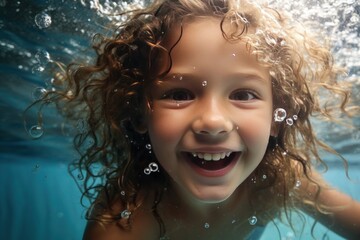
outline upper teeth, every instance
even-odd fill
[[[229,157],[231,153],[232,152],[212,153],[194,153],[196,152],[192,153],[193,157],[195,157],[206,160],[207,161],[219,161],[220,159],[224,159],[225,157]]]

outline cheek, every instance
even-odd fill
[[[242,125],[238,130],[241,137],[245,143],[249,146],[254,146],[254,145],[258,147],[262,146],[262,148],[266,148],[267,147],[263,145],[267,145],[269,139],[271,128],[271,117],[269,117],[269,115],[262,114],[257,117],[251,117],[244,119],[244,118],[241,120],[243,124]]]
[[[173,143],[177,139],[179,135],[181,130],[180,131],[181,128],[178,121],[174,116],[174,114],[163,114],[159,111],[158,113],[154,111],[150,117],[149,116],[148,126],[149,134],[152,142],[156,145]]]

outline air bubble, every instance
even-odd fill
[[[267,179],[267,175],[264,174],[262,177],[264,180]]]
[[[145,145],[146,149],[151,150],[152,148],[151,144],[147,144]]]
[[[122,196],[126,196],[124,195],[126,194],[125,191],[121,191],[120,193]]]
[[[144,172],[146,175],[150,175],[152,171],[148,168],[146,168],[145,167]]]
[[[274,112],[274,118],[275,122],[280,122],[284,121],[284,118],[285,120],[287,113],[285,112],[287,111],[282,108],[277,108]]]
[[[299,188],[301,185],[301,181],[299,180],[297,180],[295,184],[295,188]]]
[[[42,12],[38,14],[35,17],[35,22],[37,26],[41,29],[47,28],[51,25],[52,21],[50,15],[46,14],[48,13]]]
[[[31,137],[35,139],[40,138],[43,134],[44,132],[42,126],[38,125],[36,125],[32,126],[29,130],[29,133]]]
[[[293,119],[289,118],[286,119],[286,124],[290,126],[294,125],[293,124]]]
[[[121,218],[126,219],[128,219],[130,217],[131,213],[130,211],[126,210],[125,210],[121,212]]]
[[[183,77],[181,76],[180,75],[179,80],[183,80]]]
[[[204,226],[204,228],[208,229],[210,227],[209,223],[205,223]]]
[[[35,101],[42,99],[45,95],[46,95],[47,91],[46,89],[41,87],[38,87],[33,91],[32,96]]]
[[[207,81],[203,81],[202,84],[203,87],[207,86]]]
[[[234,53],[231,55],[235,57],[237,55]]]
[[[149,169],[153,172],[154,172],[158,171],[159,167],[158,166],[155,162],[153,162],[149,164]]]
[[[255,225],[257,222],[257,217],[255,216],[251,216],[248,220],[250,225]]]
[[[293,120],[297,120],[298,118],[298,116],[297,115],[293,115]]]
[[[52,61],[50,57],[50,54],[45,50],[39,50],[35,55],[35,57],[38,62],[38,63],[42,64],[46,64]]]

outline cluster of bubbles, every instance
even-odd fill
[[[254,184],[258,183],[257,182],[257,178],[258,177],[255,176],[251,177],[250,181]],[[263,174],[260,179],[261,182],[262,180],[262,182],[267,180],[267,178],[268,178],[266,174]]]
[[[146,144],[145,147],[148,151],[149,149],[149,154],[153,153],[151,151],[152,147],[151,144]]]
[[[292,1],[264,0],[269,3],[270,6],[280,10],[284,10],[293,16],[293,18],[302,23],[308,23],[314,31],[320,31],[319,36],[326,36],[328,40],[330,40],[337,63],[348,67],[349,71],[358,75],[359,73],[360,64],[358,60],[360,56],[360,40],[358,36],[359,28],[360,24],[359,1],[353,0],[306,0]]]
[[[152,163],[149,163],[148,168],[147,166],[144,170],[144,172],[146,175],[150,175],[153,172],[158,172],[159,170],[158,164],[154,162],[150,162]],[[150,155],[152,152],[152,148],[151,144],[146,144],[145,147],[148,151]]]
[[[36,62],[32,69],[32,73],[40,73],[44,71],[47,64],[51,62],[52,62],[50,55],[46,50],[40,49],[42,50],[37,51],[35,55],[35,60]],[[46,88],[42,87],[37,87],[33,90],[32,94],[32,98],[36,101],[42,99],[46,94],[48,92]],[[49,79],[51,80],[46,80],[45,83],[47,86],[51,86],[53,82],[53,78]]]
[[[96,0],[93,0],[89,1],[90,8],[96,10],[97,14],[101,17],[105,17],[109,19],[108,20],[116,22],[121,22],[126,20],[127,19],[125,15],[119,14],[120,13],[125,11],[129,11],[141,8],[144,8],[145,4],[150,1],[143,0],[121,1],[116,1],[106,0],[102,1]],[[86,6],[87,5],[86,1],[82,0],[81,1],[82,5]]]
[[[40,73],[44,71],[48,63],[52,62],[52,60],[49,53],[45,50],[42,49],[38,51],[37,52],[35,55],[35,60],[36,62],[32,69],[32,73]]]
[[[281,108],[276,108],[274,112],[274,121],[277,122],[283,122],[285,119],[286,124],[290,126],[292,126],[294,123],[298,118],[298,116],[297,115],[293,115],[292,117],[285,118],[287,117],[287,113],[285,109]]]
[[[150,175],[153,172],[158,172],[159,168],[157,163],[153,162],[151,162],[150,164],[149,162],[148,168],[147,166],[144,170],[144,172],[146,175]]]

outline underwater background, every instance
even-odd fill
[[[24,114],[26,108],[50,89],[57,88],[50,71],[56,67],[55,62],[69,63],[75,61],[91,62],[94,55],[91,49],[92,39],[95,33],[112,33],[108,27],[111,21],[122,21],[121,17],[108,14],[137,6],[143,6],[148,1],[68,0],[0,0],[0,240],[80,240],[86,223],[84,217],[85,210],[80,203],[81,194],[74,179],[68,173],[68,164],[78,156],[72,146],[72,136],[83,127],[80,122],[74,126],[65,122],[57,113],[54,106],[50,105],[41,110],[42,123],[37,122],[40,110],[36,105]],[[341,0],[313,1],[309,0],[283,1],[267,1],[271,6],[291,12],[297,20],[305,22],[310,21],[319,22],[313,29],[330,38],[336,62],[347,67],[349,75],[346,81],[353,81],[355,85],[351,92],[354,97],[360,98],[360,39],[360,2],[353,0]],[[335,156],[323,155],[329,167],[325,177],[332,185],[360,201],[360,132],[329,124],[321,124],[314,122],[316,130],[326,142],[334,148],[348,160],[350,181],[346,176],[342,161]],[[295,235],[289,227],[277,222],[279,229],[273,224],[268,225],[261,239],[311,239],[311,228],[313,221],[309,218],[302,235]],[[315,239],[343,239],[319,224],[315,229]],[[355,125],[360,126],[360,119],[354,119]]]

